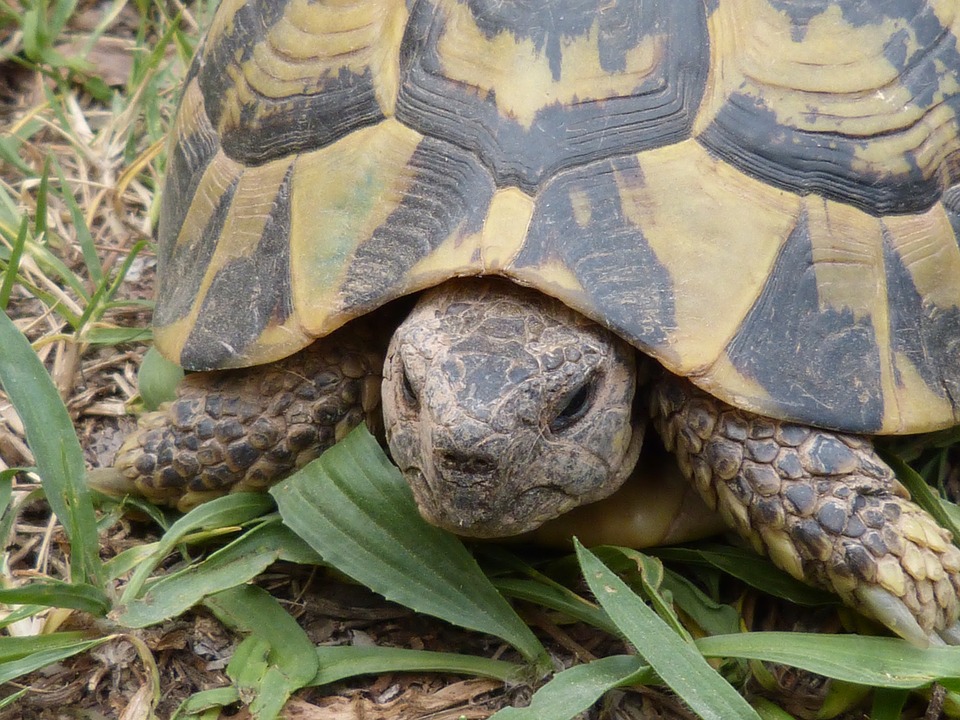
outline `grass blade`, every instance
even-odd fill
[[[0,589],[0,603],[9,604],[29,604],[81,610],[99,616],[105,616],[110,607],[109,599],[100,587],[79,583],[69,583],[52,580],[36,580],[21,587]]]
[[[102,265],[85,217],[64,175],[62,168],[54,161],[59,180],[60,196],[68,209],[88,274],[95,285],[99,285],[103,280],[103,272]]]
[[[122,605],[127,605],[140,595],[141,590],[152,572],[187,534],[206,529],[220,531],[230,526],[239,526],[268,512],[274,506],[270,498],[260,493],[236,493],[204,503],[176,521],[156,545],[156,549],[151,558],[140,565],[130,578],[120,601]]]
[[[247,585],[228,590],[207,599],[206,604],[223,622],[250,634],[237,650],[227,669],[227,673],[239,686],[241,697],[253,693],[255,697],[250,706],[252,717],[267,720],[276,717],[283,705],[292,693],[308,684],[319,670],[319,662],[314,646],[304,631],[273,597],[259,587]]]
[[[204,715],[205,711],[218,711],[228,706],[237,703],[240,699],[238,690],[232,686],[227,686],[198,692],[186,699],[177,709],[170,720],[178,720],[182,718],[213,717],[218,718],[222,716],[219,712],[215,715]]]
[[[85,467],[83,455],[69,416],[52,381],[27,340],[4,312],[0,314],[0,381],[18,412],[24,425],[28,444],[34,454],[48,502],[63,524],[71,545],[71,561],[72,579],[99,587],[103,586],[103,575],[95,517],[85,482]]]
[[[0,710],[10,707],[28,692],[28,688],[23,688],[23,689],[9,696],[0,699]]]
[[[701,638],[696,641],[697,648],[707,657],[732,657],[781,663],[853,683],[891,688],[918,688],[937,680],[948,682],[960,678],[960,647],[933,647],[920,650],[897,638],[786,632],[752,632]]]
[[[667,570],[663,582],[663,588],[671,593],[674,603],[705,632],[711,635],[733,633],[739,632],[739,614],[733,606],[716,602],[709,597],[692,582],[676,572]]]
[[[516,682],[521,679],[522,671],[518,665],[505,661],[445,652],[438,652],[388,647],[322,646],[316,648],[319,665],[319,672],[308,685],[317,686],[328,684],[359,675],[378,674],[393,672],[438,672],[487,677],[507,682]]]
[[[177,616],[210,595],[244,584],[258,575],[284,555],[284,544],[293,533],[277,523],[266,523],[249,531],[202,561],[177,572],[169,574],[150,584],[141,596],[121,606],[110,617],[126,627],[142,628]]]
[[[46,157],[37,191],[36,208],[34,219],[34,235],[38,237],[46,235],[47,229],[47,211],[48,207],[50,156]]]
[[[46,635],[26,636],[6,636],[0,637],[0,663],[5,663],[26,657],[33,653],[59,649],[87,640],[88,636],[84,632],[74,631]]]
[[[132,264],[142,249],[147,245],[142,241],[137,243],[129,250],[121,266],[113,278],[105,277],[99,281],[78,322],[76,330],[86,336],[87,327],[91,320],[95,320],[99,318],[110,304],[124,280]]]
[[[0,310],[5,311],[8,305],[11,292],[19,271],[20,262],[26,241],[28,226],[28,220],[25,216],[21,223],[15,240],[12,246],[9,260],[3,274],[2,282],[0,282]]]
[[[871,720],[897,720],[901,719],[903,708],[909,696],[908,690],[898,690],[879,688],[874,691],[872,706],[870,715]]]
[[[537,604],[562,613],[573,619],[581,621],[614,635],[619,635],[619,631],[604,611],[568,589],[530,579],[501,578],[491,580],[495,586],[504,596]]]
[[[72,656],[91,649],[112,639],[112,635],[91,640],[75,641],[60,644],[55,647],[34,652],[19,659],[0,663],[0,684],[6,683],[19,677],[61,661]]]
[[[764,592],[797,604],[806,605],[827,605],[840,603],[837,596],[802,583],[776,567],[767,559],[749,550],[711,543],[704,543],[696,546],[668,548],[651,548],[648,552],[662,560],[714,567]]]
[[[586,581],[599,602],[626,637],[665,683],[669,686],[704,720],[759,720],[757,713],[732,686],[711,667],[693,645],[687,643],[674,633],[654,611],[592,553],[576,541],[576,548]]]
[[[307,467],[271,490],[285,523],[312,546],[332,566],[397,603],[465,627],[500,637],[513,645],[529,661],[546,668],[550,662],[542,645],[488,580],[457,538],[428,524],[420,517],[407,484],[366,428],[361,426]]]
[[[655,679],[647,666],[636,656],[611,656],[587,664],[574,666],[557,674],[552,680],[539,689],[533,696],[529,706],[522,708],[505,708],[492,715],[490,720],[541,720],[546,717],[552,720],[569,720],[589,708],[608,691],[622,685],[646,682]]]

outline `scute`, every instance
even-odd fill
[[[229,189],[214,193],[217,197],[215,204],[221,212],[205,213],[203,220],[194,216],[187,225],[188,210],[197,200],[199,189],[209,165],[219,151],[218,137],[205,112],[202,95],[195,80],[190,80],[185,87],[172,137],[179,139],[171,145],[168,170],[163,187],[160,222],[159,265],[165,269],[158,277],[158,300],[154,315],[155,325],[165,326],[184,316],[195,298],[204,268],[212,255],[224,214],[229,206]],[[220,184],[208,178],[207,184],[220,191]],[[179,235],[185,230],[185,242],[178,242]]]
[[[354,0],[347,2],[225,0],[189,76],[175,127],[161,215],[156,341],[163,353],[194,369],[251,365],[283,357],[391,300],[462,275],[501,275],[551,295],[622,335],[671,370],[740,408],[780,418],[852,432],[902,433],[932,429],[960,422],[960,6],[953,0],[802,2],[791,0],[622,0],[603,7],[580,0],[533,3],[526,0]]]
[[[407,16],[403,0],[387,0],[331,4],[299,0],[251,0],[235,8],[235,15],[221,10],[222,20],[212,28],[198,76],[212,124],[218,129],[225,152],[242,163],[256,164],[321,147],[357,128],[377,122],[391,111],[397,83],[397,45]]]
[[[812,229],[811,211],[804,205],[793,229],[782,248],[757,300],[743,319],[737,332],[726,348],[726,356],[737,369],[765,390],[780,412],[795,417],[816,417],[821,426],[854,428],[862,432],[878,432],[883,425],[883,400],[881,390],[881,362],[876,331],[863,305],[871,306],[870,285],[877,275],[871,271],[871,257],[858,258],[854,247],[848,248],[841,268],[844,276],[828,278],[827,283],[848,281],[854,283],[853,299],[860,301],[853,307],[844,303],[831,304],[821,288],[822,274],[834,270],[834,258],[816,257],[815,240],[820,238]],[[803,356],[798,357],[797,348],[810,348],[817,356],[817,363],[811,363]]]
[[[695,136],[712,152],[741,169],[771,183],[802,194],[814,192],[852,204],[872,214],[905,213],[923,211],[937,201],[945,189],[960,180],[960,96],[957,71],[960,66],[960,4],[945,2],[846,0],[839,2],[798,3],[785,0],[722,0],[710,18],[711,74],[696,123]]]
[[[552,4],[517,2],[496,3],[485,0],[433,0],[415,3],[401,55],[401,82],[397,110],[398,118],[425,134],[435,136],[475,152],[490,169],[498,185],[515,184],[530,192],[556,171],[593,160],[679,141],[688,137],[704,85],[708,61],[705,11],[700,0],[624,0],[597,11],[595,3],[572,0]]]

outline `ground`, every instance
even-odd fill
[[[64,400],[90,468],[108,465],[123,436],[133,429],[138,406],[137,371],[147,344],[155,260],[153,248],[157,193],[163,169],[163,134],[175,106],[177,78],[213,4],[169,2],[112,5],[84,0],[71,12],[70,4],[22,3],[0,13],[0,268],[12,266],[22,217],[26,235],[14,285],[0,285],[0,303],[36,349]],[[0,712],[0,719],[149,718],[143,702],[155,665],[161,690],[155,716],[167,719],[190,694],[229,684],[224,670],[240,639],[206,611],[197,610],[134,633],[80,611],[50,611],[5,625],[7,636],[31,637],[42,631],[80,629],[97,636],[117,634],[111,642],[12,681],[0,688],[0,699],[28,687],[29,691]],[[320,568],[278,564],[256,581],[284,604],[316,644],[380,645],[499,656],[512,651],[498,641],[407,610]],[[300,691],[288,704],[283,716],[296,719],[383,718],[485,718],[505,705],[525,705],[533,687],[437,674],[389,674]],[[38,577],[69,578],[66,538],[48,506],[33,495],[40,485],[35,474],[12,470],[35,465],[19,415],[0,393],[0,477],[11,478],[16,521],[9,526],[2,575],[7,588]],[[623,641],[584,625],[564,624],[532,605],[520,605],[525,618],[545,641],[558,667],[629,650]],[[671,695],[649,688],[612,692],[584,718],[694,718]],[[809,716],[821,702],[827,685],[818,677],[778,667],[771,672],[777,698],[797,716]],[[107,512],[101,530],[101,556],[106,559],[159,537],[154,523]],[[756,627],[833,627],[835,615],[794,617],[780,605],[737,588]],[[936,700],[918,705],[914,717],[939,717]],[[237,704],[231,717],[248,717],[247,710]],[[855,708],[844,717],[866,717]],[[179,12],[179,31],[170,30]]]

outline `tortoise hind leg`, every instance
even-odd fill
[[[952,543],[949,533],[911,499],[867,439],[764,418],[730,407],[682,379],[670,377],[659,382],[653,393],[653,420],[667,448],[675,452],[682,471],[697,487],[710,506],[719,510],[728,524],[792,576],[838,593],[846,603],[883,623],[916,646],[945,642],[959,644],[960,551]]]
[[[186,510],[206,500],[234,491],[263,490],[303,466],[368,417],[378,419],[383,350],[364,332],[357,332],[356,322],[289,357],[268,365],[188,375],[177,389],[177,399],[139,418],[137,430],[118,451],[113,468],[93,471],[88,478],[89,486],[111,495],[133,495]]]

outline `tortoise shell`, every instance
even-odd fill
[[[579,0],[224,0],[188,76],[174,128],[161,210],[156,341],[162,352],[191,370],[243,366],[276,360],[395,298],[462,275],[500,275],[552,295],[623,336],[667,367],[734,405],[765,415],[859,433],[914,433],[960,422],[960,4],[953,0],[610,0],[601,4]]]

